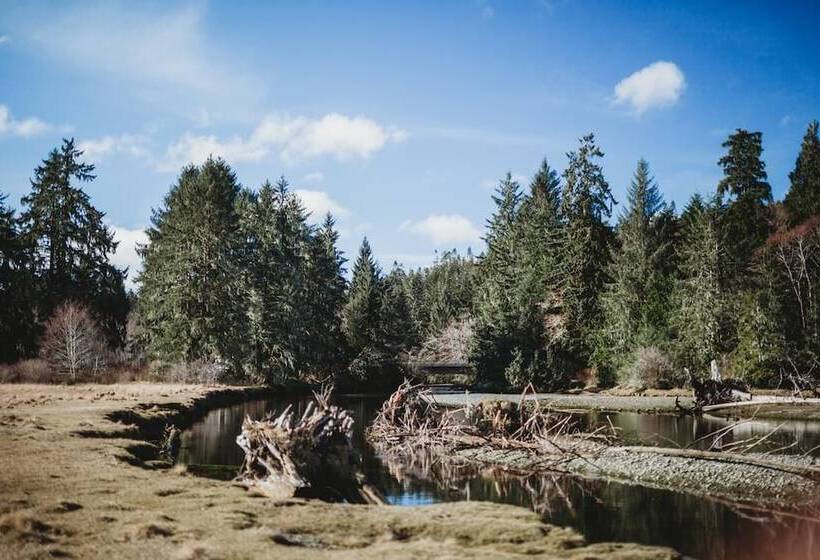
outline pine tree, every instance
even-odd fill
[[[595,344],[594,338],[602,319],[599,295],[608,279],[607,273],[612,233],[605,220],[609,218],[615,201],[598,160],[605,155],[595,142],[594,135],[590,134],[581,138],[578,149],[567,154],[569,162],[564,174],[565,183],[562,201],[562,213],[566,223],[565,236],[560,274],[561,278],[564,315],[569,340],[575,353],[582,359],[589,359]]]
[[[241,212],[244,236],[250,245],[245,267],[250,279],[247,291],[249,306],[248,314],[251,332],[251,369],[268,381],[272,381],[276,377],[293,377],[305,372],[313,366],[311,345],[315,342],[312,330],[311,304],[317,297],[309,280],[312,233],[307,224],[307,215],[298,198],[290,192],[285,178],[281,177],[274,186],[266,181],[247,210]]]
[[[123,281],[125,273],[109,263],[109,256],[115,251],[117,244],[111,231],[103,222],[104,214],[92,205],[88,196],[76,183],[94,181],[94,166],[81,161],[82,153],[71,140],[65,140],[59,149],[54,149],[35,171],[31,184],[31,193],[22,199],[25,208],[20,219],[22,233],[28,244],[34,248],[34,266],[38,291],[38,313],[40,321],[45,321],[57,306],[68,300],[88,304],[101,324],[110,344],[116,346],[123,344],[128,305]]]
[[[380,346],[391,356],[397,356],[405,351],[418,342],[418,338],[412,320],[410,306],[404,287],[406,280],[406,274],[402,268],[397,266],[383,279],[381,293],[379,313],[379,330],[378,334]]]
[[[560,260],[560,252],[563,239],[563,223],[560,211],[561,199],[560,178],[557,172],[550,167],[545,158],[531,183],[529,196],[522,202],[519,218],[521,233],[523,268],[539,286],[539,301],[544,301],[556,282],[555,270]]]
[[[245,295],[241,272],[243,245],[236,205],[240,190],[235,174],[223,160],[210,158],[200,166],[189,165],[183,169],[177,182],[166,196],[162,207],[153,213],[151,226],[147,231],[149,243],[142,251],[144,268],[139,280],[141,285],[140,314],[148,332],[150,353],[155,357],[170,361],[192,362],[200,360],[224,364],[236,371],[240,369],[246,350]]]
[[[640,159],[628,193],[627,204],[620,217],[616,233],[617,241],[611,250],[609,274],[611,281],[606,287],[602,300],[605,319],[603,325],[601,344],[596,353],[603,358],[602,362],[616,364],[640,347],[663,345],[665,341],[669,294],[669,261],[672,257],[672,248],[670,210],[663,201],[659,188],[650,174],[648,163]]]
[[[382,277],[380,268],[373,258],[372,252],[368,239],[364,238],[360,247],[358,256],[353,268],[353,273],[348,295],[348,299],[343,311],[343,326],[346,338],[351,351],[356,355],[369,346],[378,346],[379,313],[381,306]]]
[[[468,352],[470,361],[477,370],[477,383],[499,387],[505,386],[504,371],[513,359],[513,353],[515,349],[516,327],[519,317],[514,287],[517,280],[517,252],[519,245],[517,238],[519,231],[516,225],[522,197],[519,184],[508,174],[500,183],[493,198],[496,210],[487,223],[485,239],[488,249],[479,264],[479,276],[482,280],[476,291],[475,315],[476,321]]]
[[[311,239],[308,278],[308,321],[311,326],[309,343],[312,369],[318,372],[329,373],[338,369],[344,357],[345,340],[341,320],[345,299],[346,281],[344,277],[344,267],[346,260],[337,247],[339,235],[335,228],[335,220],[328,212],[322,225]]]
[[[789,213],[789,218],[792,224],[797,224],[812,216],[820,214],[820,139],[818,135],[819,123],[815,119],[809,125],[802,142],[800,151],[795,164],[794,170],[789,174],[790,188],[785,199],[785,205]]]
[[[36,338],[36,325],[32,286],[33,278],[30,270],[31,252],[20,233],[14,211],[5,205],[6,195],[0,194],[0,303],[0,363],[12,362],[30,355],[35,351],[34,342]]]
[[[754,252],[762,245],[771,231],[769,205],[772,200],[771,192],[762,158],[762,133],[738,129],[722,145],[728,152],[718,162],[724,171],[724,177],[718,185],[718,195],[729,199],[721,220],[722,237],[726,240],[725,263],[728,280],[737,288],[742,287],[748,275],[746,273]]]
[[[706,206],[700,197],[693,197],[683,214],[686,218],[679,247],[680,279],[675,283],[673,325],[677,334],[676,353],[677,362],[695,372],[707,372],[711,360],[716,359],[726,348],[727,303],[721,276],[721,262],[724,251],[716,221],[717,200]]]

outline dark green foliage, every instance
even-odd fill
[[[679,277],[675,284],[674,303],[674,313],[671,319],[676,338],[674,348],[675,358],[682,366],[690,368],[693,373],[705,373],[708,369],[710,361],[717,358],[727,348],[727,323],[730,316],[728,307],[730,303],[726,296],[721,264],[725,251],[717,225],[717,200],[707,206],[699,196],[694,196],[684,211],[682,222],[681,241],[678,247]]]
[[[602,300],[604,315],[600,344],[596,351],[596,361],[618,368],[629,354],[641,347],[666,346],[668,342],[668,317],[674,261],[675,222],[674,209],[665,204],[659,189],[650,174],[648,163],[640,159],[628,193],[627,204],[619,219],[616,234],[616,242],[611,249],[609,276],[611,280],[607,285]]]
[[[224,364],[238,371],[247,353],[245,295],[242,271],[243,239],[236,207],[240,187],[231,168],[222,160],[208,159],[203,165],[184,167],[177,182],[166,196],[163,206],[154,212],[148,234],[149,242],[143,251],[144,269],[141,275],[140,308],[142,319],[149,334],[149,350],[153,356],[169,361],[210,361]]]
[[[600,295],[607,282],[612,232],[606,221],[610,216],[615,202],[599,161],[604,155],[595,142],[594,135],[590,134],[581,138],[578,149],[568,154],[568,166],[564,173],[565,183],[562,202],[563,218],[566,223],[564,244],[561,260],[561,279],[564,316],[568,333],[568,340],[574,353],[586,361],[590,359],[596,343],[595,339],[603,319],[600,301]]]
[[[309,351],[311,368],[314,372],[328,374],[339,369],[342,365],[345,353],[345,341],[342,329],[341,311],[345,302],[347,283],[343,275],[346,260],[337,247],[339,235],[335,228],[335,221],[329,213],[323,223],[311,238],[307,275],[307,304],[309,332]]]
[[[389,391],[401,382],[403,355],[416,340],[409,302],[405,290],[406,275],[399,269],[394,270],[386,277],[382,277],[381,270],[373,257],[369,243],[366,237],[362,242],[354,268],[347,301],[343,310],[343,327],[352,358],[347,371],[337,377],[337,384],[345,388],[365,389],[371,392]]]
[[[31,266],[34,273],[37,292],[37,314],[39,321],[44,322],[59,305],[66,301],[86,303],[100,324],[111,346],[121,346],[124,341],[128,304],[123,282],[124,272],[111,265],[108,257],[116,248],[113,234],[103,221],[104,215],[91,204],[88,196],[77,184],[95,179],[94,166],[81,161],[82,152],[76,149],[73,140],[65,140],[59,149],[54,149],[35,171],[31,184],[31,193],[22,199],[24,209],[20,218],[20,227],[26,244],[33,249]]]
[[[343,326],[348,345],[355,355],[368,346],[375,346],[379,337],[379,314],[381,307],[381,299],[382,281],[380,268],[374,260],[368,239],[364,238],[360,247],[359,253],[353,268],[353,274],[348,294],[348,299],[343,310]]]
[[[404,291],[409,304],[415,334],[420,338],[433,337],[454,320],[471,314],[474,300],[474,292],[476,281],[476,264],[471,252],[462,258],[455,250],[445,252],[436,258],[434,264],[430,267],[409,272],[404,277]]]
[[[19,231],[18,223],[13,211],[5,205],[6,196],[0,193],[0,303],[0,363],[7,363],[33,354],[35,350],[35,341],[37,336],[33,284],[34,278],[30,267],[32,252]]]
[[[572,360],[564,348],[561,328],[549,330],[547,316],[556,297],[554,270],[560,258],[560,244],[563,226],[559,213],[559,179],[545,161],[534,178],[527,196],[522,195],[519,186],[509,175],[501,182],[495,197],[496,211],[488,222],[487,251],[479,265],[480,284],[476,288],[475,323],[469,350],[470,361],[476,368],[478,383],[489,386],[522,388],[531,383],[541,389],[558,389],[564,384]]]
[[[311,333],[314,324],[311,320],[312,303],[320,303],[311,297],[309,279],[309,258],[318,256],[318,240],[314,252],[312,233],[307,224],[307,216],[298,198],[290,193],[285,179],[281,177],[275,186],[265,182],[257,196],[245,196],[251,201],[242,203],[242,230],[247,243],[246,249],[247,257],[243,265],[249,278],[249,284],[246,288],[250,334],[250,370],[269,382],[278,377],[292,377],[311,368]]]
[[[762,157],[762,133],[738,129],[723,144],[728,153],[718,161],[724,172],[724,177],[717,186],[717,194],[728,201],[720,221],[723,238],[726,242],[725,263],[728,278],[736,289],[742,288],[754,251],[760,247],[771,232],[771,214],[769,208],[772,198]]]
[[[803,139],[794,169],[789,175],[790,187],[785,199],[785,205],[788,211],[791,223],[796,225],[811,216],[820,214],[820,137],[818,137],[819,122],[815,120],[810,123]]]

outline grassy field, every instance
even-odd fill
[[[149,442],[167,422],[186,423],[197,412],[231,399],[246,398],[249,390],[185,385],[127,384],[62,386],[0,384],[0,558],[102,558],[400,558],[537,557],[560,558],[675,558],[671,550],[627,544],[586,544],[575,531],[543,524],[536,515],[522,508],[496,504],[469,502],[420,507],[361,506],[296,500],[275,501],[230,483],[194,477],[185,471],[146,460],[155,450]]]

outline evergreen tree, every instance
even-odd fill
[[[410,306],[404,287],[406,280],[406,274],[401,267],[396,267],[383,279],[381,293],[379,315],[379,331],[378,335],[380,345],[390,356],[397,356],[405,351],[418,342],[418,338],[412,320]]]
[[[726,295],[723,289],[721,260],[724,252],[716,222],[717,200],[706,206],[700,197],[694,196],[684,211],[685,220],[679,247],[680,279],[675,283],[673,325],[677,335],[676,351],[678,363],[691,369],[693,373],[707,371],[711,360],[718,358],[719,354],[726,349]]]
[[[517,281],[516,252],[519,246],[516,238],[519,232],[516,225],[522,197],[519,184],[508,174],[500,183],[493,198],[497,209],[488,221],[485,239],[488,249],[479,264],[479,276],[482,280],[477,289],[475,306],[476,322],[468,350],[470,361],[476,369],[478,383],[494,386],[505,386],[504,371],[513,359],[513,353],[515,349],[516,327],[519,318],[515,291],[513,289]]]
[[[616,233],[617,243],[612,247],[609,272],[611,282],[607,285],[602,302],[605,317],[600,347],[596,353],[603,359],[599,361],[616,365],[638,348],[663,345],[665,341],[669,294],[669,262],[673,248],[671,229],[674,213],[663,201],[659,188],[650,174],[648,163],[640,159],[628,193],[626,206],[620,217]]]
[[[285,178],[281,177],[274,186],[267,181],[261,188],[242,221],[246,239],[250,244],[246,266],[250,279],[248,292],[251,352],[251,369],[270,382],[277,376],[295,376],[311,367],[311,346],[314,342],[310,311],[316,295],[308,281],[308,270],[312,241],[311,231],[307,224],[307,215],[298,198],[290,192]]]
[[[594,135],[590,134],[581,138],[578,149],[567,154],[569,162],[564,174],[565,183],[562,201],[562,213],[566,223],[565,236],[560,274],[561,278],[564,315],[569,340],[575,353],[583,359],[589,359],[595,344],[594,337],[602,320],[600,294],[608,278],[607,273],[612,233],[605,220],[609,218],[615,201],[599,162],[604,154],[595,142]]]
[[[343,328],[349,347],[354,354],[361,352],[365,347],[378,345],[379,312],[381,308],[382,277],[380,268],[373,258],[372,252],[368,239],[364,238],[361,245],[357,259],[354,265],[352,278],[348,294],[348,299],[343,311]]]
[[[762,245],[771,231],[769,205],[772,199],[764,163],[761,158],[762,152],[762,133],[739,129],[722,144],[728,151],[718,162],[724,171],[724,177],[718,185],[718,195],[730,199],[721,219],[722,237],[726,240],[725,263],[728,280],[736,287],[742,287],[748,275],[746,273],[754,251]]]
[[[209,361],[229,365],[236,371],[240,368],[245,352],[246,327],[245,322],[245,295],[241,272],[243,244],[236,205],[240,190],[235,174],[223,160],[210,158],[200,166],[191,165],[183,168],[177,182],[166,196],[162,207],[153,213],[151,226],[147,231],[149,243],[142,249],[144,268],[140,278],[140,313],[148,333],[150,354],[168,361]]]
[[[0,363],[12,362],[32,354],[35,349],[36,329],[35,313],[32,289],[33,279],[29,267],[31,252],[20,233],[14,211],[5,205],[6,196],[0,193],[0,303]]]
[[[792,224],[800,223],[809,217],[820,214],[820,139],[818,135],[818,121],[814,120],[809,125],[802,142],[800,152],[797,158],[794,169],[789,175],[790,187],[785,199],[785,205],[789,213],[789,218]]]
[[[311,249],[308,276],[308,301],[309,323],[312,327],[309,342],[311,346],[311,361],[313,368],[319,372],[330,373],[338,368],[344,356],[345,340],[341,320],[345,299],[346,281],[344,277],[344,265],[346,261],[337,245],[339,235],[335,228],[335,221],[328,212],[322,225],[311,239]]]
[[[561,199],[560,178],[557,172],[550,167],[545,158],[531,183],[529,196],[525,198],[521,206],[519,218],[521,233],[523,268],[526,273],[530,275],[530,280],[540,284],[536,289],[540,292],[539,301],[543,301],[556,283],[555,270],[561,258],[560,252],[563,240],[563,223],[560,211]]]
[[[38,289],[38,313],[40,321],[45,321],[59,304],[69,300],[88,304],[101,324],[111,346],[123,344],[128,305],[123,281],[125,273],[109,263],[109,255],[115,251],[117,244],[111,231],[103,222],[104,214],[92,205],[88,196],[77,184],[94,180],[94,166],[81,161],[82,153],[71,140],[65,140],[59,149],[54,149],[35,171],[31,184],[31,193],[22,199],[25,208],[20,219],[22,233],[29,245],[34,248],[33,263]]]

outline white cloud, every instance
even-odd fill
[[[323,183],[325,178],[324,173],[318,171],[305,174],[303,178],[305,182],[310,183]]]
[[[15,120],[7,106],[0,104],[0,136],[7,134],[28,138],[50,130],[52,126],[36,118],[32,117],[21,120]]]
[[[275,150],[283,161],[292,163],[327,156],[343,161],[355,158],[365,159],[381,149],[389,142],[402,142],[408,135],[403,130],[382,126],[372,120],[362,116],[350,117],[336,113],[332,113],[317,119],[279,115],[267,115],[248,137],[235,136],[222,140],[213,135],[195,135],[188,133],[168,148],[165,160],[160,166],[163,171],[175,170],[188,163],[201,163],[210,155],[222,157],[230,162],[259,161],[266,158]]]
[[[780,122],[780,126],[784,128],[785,128],[791,125],[794,121],[794,117],[790,115],[786,115],[781,118]]]
[[[151,96],[166,107],[172,104],[194,119],[201,119],[201,103],[239,111],[245,114],[263,93],[261,79],[248,71],[242,71],[242,62],[214,45],[218,44],[206,32],[203,2],[177,8],[166,8],[163,4],[96,2],[52,10],[48,18],[35,17],[18,22],[20,38],[54,58],[91,73],[137,85],[139,94]]]
[[[115,154],[126,154],[134,157],[145,158],[149,157],[149,153],[146,147],[147,140],[144,136],[138,135],[123,134],[119,136],[105,136],[95,139],[90,139],[82,141],[78,144],[78,149],[84,152],[85,158],[94,161],[99,161],[108,156]]]
[[[431,215],[419,221],[406,221],[400,226],[400,230],[409,231],[429,238],[435,245],[440,246],[456,244],[478,243],[482,234],[466,217],[457,214],[449,215]]]
[[[110,259],[113,264],[121,268],[128,267],[128,275],[126,281],[126,287],[131,288],[135,287],[135,279],[142,268],[142,260],[136,250],[138,244],[146,244],[148,241],[147,235],[143,229],[137,229],[133,230],[117,226],[111,226],[115,239],[118,243],[117,249]]]
[[[9,36],[5,35],[0,35],[0,45],[8,43],[12,40],[11,39]]]
[[[336,217],[346,217],[350,215],[350,211],[335,200],[331,198],[329,194],[323,191],[300,189],[295,189],[293,192],[301,199],[302,203],[311,214],[313,221],[321,221],[328,212],[332,214]]]
[[[662,61],[657,61],[637,71],[619,82],[615,87],[615,104],[629,104],[638,116],[651,108],[674,105],[679,99],[686,85],[684,75],[678,66],[672,62]]]

